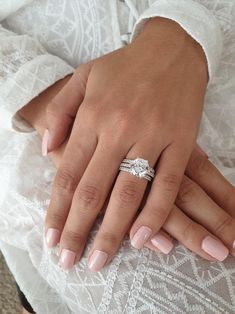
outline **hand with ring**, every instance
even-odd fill
[[[110,260],[118,249],[127,230],[131,225],[130,234],[132,245],[139,249],[162,228],[173,216],[175,223],[173,232],[175,238],[180,232],[180,223],[183,219],[174,206],[187,164],[194,148],[201,117],[207,82],[207,67],[205,57],[201,47],[176,23],[167,19],[155,18],[146,23],[144,30],[131,44],[80,66],[66,85],[51,102],[47,111],[48,129],[45,133],[43,143],[43,153],[54,151],[66,138],[73,127],[54,181],[51,199],[46,218],[46,234],[51,246],[60,242],[60,264],[65,268],[69,268],[81,257],[90,230],[106,199],[110,196],[102,224],[96,236],[89,261],[90,268],[97,271]],[[210,237],[204,244],[204,251],[197,250],[198,254],[210,260],[219,256],[220,260],[229,254],[223,243],[214,243]],[[133,221],[144,197],[148,182],[151,186],[145,204],[137,218]],[[136,160],[137,156],[143,160],[130,165],[130,160]],[[228,245],[232,248],[232,240],[226,240]],[[201,222],[206,219],[202,215]],[[189,232],[192,225],[188,224]]]

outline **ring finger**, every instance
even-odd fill
[[[148,182],[146,179],[142,179],[124,171],[121,171],[118,176],[113,189],[103,221],[96,236],[92,247],[89,253],[89,258],[88,265],[91,270],[95,271],[99,271],[105,264],[111,260],[116,251],[117,251],[126,232],[132,222],[137,210],[139,207],[141,202]],[[147,159],[151,167],[155,164],[158,154],[151,149],[151,151],[143,145],[135,144],[126,156],[127,159],[133,159],[139,156]],[[146,228],[143,232],[145,233],[145,243],[147,238],[151,236],[151,230]],[[145,156],[141,156],[138,152],[145,152]],[[159,147],[157,144],[155,147]]]
[[[230,215],[235,219],[235,188],[219,171],[205,156],[199,153],[197,149],[195,149],[192,154],[186,169],[186,175],[190,178],[202,188],[214,201]]]
[[[189,216],[196,221],[202,225],[211,232],[225,244],[230,250],[231,254],[235,256],[235,219],[231,216],[211,199],[202,188],[186,176],[183,179],[178,196],[176,200],[176,205],[181,209]]]

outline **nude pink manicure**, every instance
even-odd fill
[[[233,246],[233,252],[232,250],[231,255],[235,257],[235,241],[234,239]]]
[[[42,145],[42,154],[43,156],[47,156],[48,152],[48,144],[50,135],[48,129],[46,129],[43,136]]]
[[[47,230],[46,237],[46,242],[48,247],[51,248],[57,245],[60,239],[60,231],[56,229],[52,228],[50,228]]]
[[[219,241],[210,236],[207,236],[202,242],[202,249],[207,253],[213,257],[220,261],[222,261],[226,259],[229,253],[229,251],[227,247],[226,247]]]
[[[101,270],[105,264],[108,258],[108,254],[102,251],[96,250],[92,253],[92,254],[89,259],[88,266],[91,270],[96,272]]]
[[[135,234],[131,240],[131,245],[136,248],[139,249],[141,249],[147,241],[151,235],[152,234],[152,230],[148,227],[144,226],[141,226]]]
[[[163,234],[159,233],[158,233],[151,239],[151,243],[158,249],[165,254],[167,254],[172,250],[174,246],[172,242],[166,237]]]
[[[60,256],[59,265],[65,270],[67,270],[73,267],[75,262],[76,254],[73,252],[69,250],[65,249],[64,248],[61,252]]]

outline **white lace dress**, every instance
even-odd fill
[[[113,0],[0,0],[0,157],[0,247],[20,287],[38,314],[123,313],[235,313],[235,261],[232,256],[223,262],[208,262],[192,253],[183,246],[176,243],[174,250],[168,255],[153,252],[146,248],[138,251],[131,246],[127,237],[111,264],[98,273],[92,273],[87,266],[87,253],[100,224],[100,218],[95,225],[89,238],[88,245],[80,262],[69,272],[62,271],[57,265],[58,258],[56,249],[50,250],[46,247],[43,237],[43,221],[50,197],[51,187],[56,170],[52,163],[41,155],[41,141],[37,133],[20,120],[15,112],[37,95],[58,80],[70,73],[80,64],[123,46],[141,31],[144,21],[151,16],[164,16],[177,21],[201,44],[207,56],[210,78],[199,138],[200,143],[225,176],[235,183],[235,11],[235,0],[160,0],[156,1],[146,0],[119,1]]]

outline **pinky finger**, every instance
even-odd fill
[[[207,260],[212,261],[222,261],[226,259],[229,254],[228,248],[216,237],[199,224],[195,222],[182,212],[178,207],[174,206],[165,223],[163,227],[169,234],[180,242],[184,245],[189,249]]]

